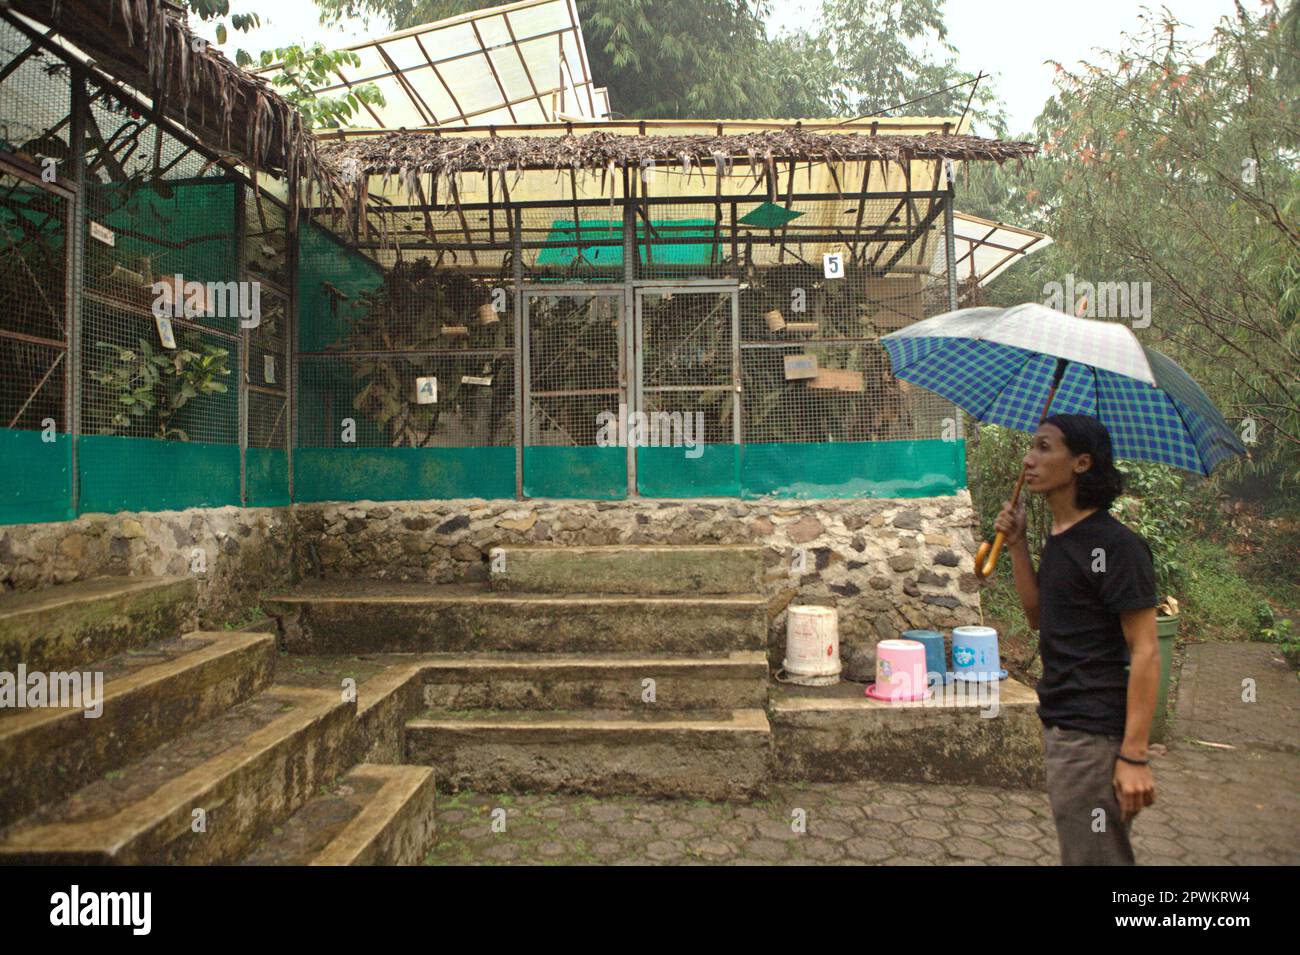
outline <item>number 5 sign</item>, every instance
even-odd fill
[[[843,252],[827,253],[823,255],[824,271],[825,277],[829,279],[838,279],[844,277],[843,256]]]

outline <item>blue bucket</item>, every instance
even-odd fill
[[[1000,666],[997,630],[982,626],[963,626],[954,628],[952,632],[952,654],[955,678],[967,681],[985,681],[1007,679],[1007,671]]]
[[[910,630],[902,633],[901,639],[912,640],[922,643],[925,648],[927,683],[931,686],[951,683],[954,676],[947,665],[944,637],[938,632],[931,630]]]

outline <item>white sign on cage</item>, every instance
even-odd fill
[[[417,377],[416,384],[417,404],[430,404],[437,403],[437,377]]]
[[[177,348],[173,327],[169,318],[162,316],[155,316],[155,320],[160,342],[164,348],[173,350]]]
[[[828,279],[839,279],[844,277],[843,252],[835,252],[823,254],[824,272],[824,276]]]

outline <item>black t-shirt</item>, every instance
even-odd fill
[[[1048,536],[1037,574],[1040,603],[1039,623],[1043,674],[1037,686],[1040,720],[1047,725],[1122,738],[1125,731],[1129,655],[1119,611],[1156,607],[1157,601],[1152,554],[1145,540],[1101,508],[1061,533]]]

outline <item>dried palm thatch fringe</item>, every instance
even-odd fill
[[[321,158],[319,144],[295,109],[271,88],[268,82],[239,68],[209,43],[196,43],[179,6],[164,0],[13,0],[14,8],[64,35],[110,74],[150,96],[159,112],[165,111],[188,128],[192,116],[200,126],[219,133],[200,135],[206,146],[237,158],[255,175],[259,170],[285,177],[293,195],[301,187],[314,188],[346,209],[351,196],[336,167]]]
[[[397,175],[404,182],[418,174],[444,175],[495,170],[581,169],[610,171],[622,166],[680,165],[689,175],[694,168],[704,178],[706,166],[728,176],[735,162],[748,163],[755,178],[772,172],[776,160],[791,160],[835,163],[870,161],[905,163],[910,160],[945,159],[1000,162],[1032,156],[1039,148],[1031,142],[1007,142],[966,135],[873,135],[822,133],[795,127],[730,135],[623,135],[602,131],[554,137],[526,136],[441,136],[425,132],[396,132],[322,144],[321,155],[351,174]]]
[[[940,159],[1003,162],[1014,158],[1018,163],[1037,152],[1037,144],[1021,141],[1007,142],[957,134],[891,135],[887,136],[815,132],[798,126],[732,135],[624,135],[603,131],[557,136],[443,136],[426,131],[400,131],[323,143],[320,152],[344,180],[358,185],[372,175],[379,177],[384,192],[394,176],[409,200],[417,200],[419,175],[431,175],[433,194],[448,193],[459,210],[458,178],[463,174],[500,173],[503,204],[508,205],[507,172],[514,170],[514,185],[525,170],[554,170],[557,175],[581,169],[600,172],[602,195],[608,185],[612,203],[615,193],[615,173],[618,168],[644,168],[654,165],[680,166],[689,177],[696,171],[705,190],[710,172],[717,181],[734,174],[736,164],[746,164],[753,180],[775,182],[777,162],[798,161],[828,164],[838,191],[842,191],[835,166],[849,162],[895,163],[907,174],[909,161]],[[384,199],[371,195],[369,211],[378,214],[380,230],[386,234]]]

